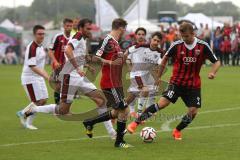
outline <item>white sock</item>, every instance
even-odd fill
[[[142,111],[147,100],[147,97],[140,97],[138,100],[138,111],[141,112]]]
[[[112,134],[114,131],[115,133],[115,131],[112,124],[111,120],[109,120],[104,122],[103,122],[106,129],[108,133],[108,134]],[[99,115],[107,111],[107,108],[105,107],[101,107],[97,109],[97,111]]]
[[[21,109],[22,114],[23,114],[29,110],[29,108],[32,104],[32,102],[26,106],[22,111]]]
[[[135,112],[135,108],[136,98],[129,104],[130,112],[131,113]]]
[[[51,104],[47,105],[41,106],[36,106],[32,108],[32,110],[35,114],[36,112],[39,113],[55,113],[55,109],[57,105],[55,104]]]
[[[147,103],[146,108],[154,104],[155,104],[155,97],[154,96],[150,96],[148,99]]]

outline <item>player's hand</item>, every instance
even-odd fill
[[[214,74],[216,73],[210,73],[212,72],[208,73],[208,79],[214,79],[216,75]]]
[[[59,63],[56,61],[54,61],[53,64],[53,68],[56,69],[60,68],[61,67],[60,63]]]
[[[77,68],[77,72],[81,77],[85,76],[85,72],[83,71],[79,68]]]

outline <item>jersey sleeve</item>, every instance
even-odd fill
[[[177,48],[176,50],[177,46],[174,42],[167,51],[165,55],[169,57],[172,57],[175,53],[176,55],[177,50]]]
[[[55,38],[54,36],[49,46],[49,49],[54,50],[56,49],[58,42],[58,37],[57,39],[58,36],[56,34]]]
[[[27,62],[28,67],[29,66],[36,66],[37,64],[36,56],[37,52],[37,48],[35,46],[31,46],[29,50]]]
[[[108,40],[105,39],[102,43],[100,49],[98,49],[97,53],[96,51],[96,56],[103,58],[106,56],[104,55],[106,55],[114,50],[115,46],[114,45],[109,38]]]
[[[81,43],[81,40],[83,37],[81,33],[79,32],[78,32],[68,41],[68,45],[71,45],[74,50],[78,45],[82,44]]]
[[[80,43],[80,40],[73,38],[69,40],[68,45],[71,45],[74,50]]]
[[[213,63],[214,63],[219,60],[217,58],[208,44],[205,44],[204,51],[204,53],[207,59],[208,59]]]
[[[132,46],[128,48],[128,54],[127,59],[132,60],[133,55],[137,50],[135,46]]]

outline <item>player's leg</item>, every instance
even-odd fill
[[[137,118],[134,122],[132,122],[128,125],[127,129],[130,133],[134,133],[138,125],[143,121],[149,118],[158,111],[165,108],[166,107],[171,103],[169,102],[175,103],[177,101],[178,97],[178,88],[173,85],[169,85],[167,90],[163,93],[163,96],[159,99],[158,103],[152,105],[147,107],[141,115],[141,116]]]
[[[137,99],[136,97],[129,105],[130,115],[132,118],[137,118],[137,113],[135,111],[135,106]]]
[[[98,108],[98,110],[97,110],[99,115],[103,114],[103,113],[107,112],[106,101],[104,96],[102,92],[96,89],[90,92],[85,94],[87,96],[93,100],[96,104]],[[115,131],[111,122],[111,120],[110,120],[103,122],[106,129],[111,138],[114,139],[116,138],[116,131]],[[95,86],[92,86],[92,88],[94,87],[95,89]],[[90,87],[89,84],[88,86]]]
[[[44,105],[47,101],[48,95],[47,88],[44,80],[39,79],[41,80],[36,79],[36,81],[37,82],[24,85],[24,88],[28,96],[32,103],[30,103],[27,107],[22,110],[18,112],[18,116],[22,122],[23,116],[25,120],[24,123],[23,123],[26,128],[31,129],[37,129],[36,127],[32,125],[35,115],[34,113],[28,114],[29,110],[34,106],[40,106]]]
[[[145,105],[147,101],[148,97],[146,97],[140,96],[138,99],[138,105],[137,109],[138,107],[137,112],[138,116],[140,116],[141,115]]]
[[[194,89],[188,90],[190,89],[185,89],[183,92],[185,93],[181,95],[181,97],[185,104],[188,108],[188,112],[183,117],[181,121],[174,130],[173,132],[173,136],[175,139],[176,140],[182,140],[181,131],[185,128],[191,123],[192,123],[193,119],[196,117],[198,110],[201,106],[201,93],[200,89]]]
[[[117,137],[115,143],[115,147],[128,148],[129,146],[124,140],[125,131],[126,127],[126,124],[129,112],[129,109],[126,103],[125,105],[123,100],[123,103],[121,107],[121,108],[118,109],[118,113],[117,126]]]
[[[177,140],[182,140],[182,138],[181,131],[185,128],[191,123],[192,123],[193,119],[196,117],[198,110],[198,108],[196,107],[189,107],[188,110],[187,114],[183,116],[183,117],[181,121],[176,127],[173,131],[173,133],[172,134],[174,139]]]
[[[136,95],[137,93],[129,91],[128,94],[128,96],[125,100],[129,107],[130,112],[130,116],[134,118],[137,118],[137,115],[135,111],[135,104],[137,97]]]

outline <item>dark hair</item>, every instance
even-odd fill
[[[135,30],[135,34],[136,34],[140,31],[143,31],[146,36],[147,32],[145,28],[141,27],[140,27]]]
[[[65,18],[63,21],[63,24],[69,23],[73,23],[73,20],[69,18]]]
[[[162,34],[159,32],[154,32],[151,36],[151,38],[154,38],[156,35],[161,41],[162,37]]]
[[[33,28],[33,34],[36,34],[37,30],[41,30],[39,29],[45,30],[45,28],[41,25],[35,25]]]
[[[115,30],[119,29],[120,27],[124,27],[124,29],[127,25],[127,23],[124,19],[120,18],[116,18],[118,19],[114,19],[112,23],[112,29]]]
[[[187,22],[184,22],[180,25],[179,29],[180,33],[184,33],[188,32],[193,33],[194,31],[193,25],[192,24]]]
[[[78,24],[78,29],[81,28],[82,28],[88,23],[92,24],[92,20],[91,20],[87,18],[83,18],[85,19],[81,19]]]

